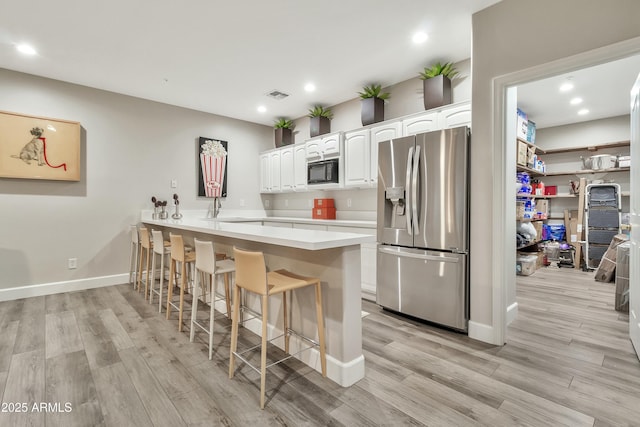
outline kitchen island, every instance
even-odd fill
[[[188,244],[193,244],[193,238],[213,241],[216,246],[216,252],[225,252],[231,256],[234,246],[244,249],[263,251],[269,270],[285,268],[303,275],[319,277],[322,282],[323,300],[326,335],[327,377],[346,388],[364,377],[364,361],[362,347],[360,269],[360,245],[376,240],[372,235],[315,230],[289,229],[259,225],[235,218],[227,220],[221,218],[216,220],[190,217],[179,219],[153,220],[149,214],[143,213],[142,222],[150,228],[162,230],[168,236],[169,232],[182,234]],[[312,288],[296,290],[292,297],[291,324],[294,330],[312,338],[316,339],[314,292]],[[269,339],[283,334],[281,299],[275,296],[269,307]],[[297,358],[320,372],[319,352],[315,349],[300,353]],[[257,318],[244,323],[246,327],[257,334],[261,333],[261,323]],[[293,336],[291,340],[291,354],[306,346]],[[259,299],[250,297],[247,303],[259,312]],[[285,348],[283,339],[273,341],[281,348]]]

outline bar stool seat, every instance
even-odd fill
[[[186,251],[182,235],[170,234],[171,256],[168,289],[166,311],[166,318],[169,319],[171,312],[171,308],[177,309],[179,313],[178,320],[178,331],[182,331],[183,327],[184,301],[184,297],[185,291],[189,284],[188,274],[192,269],[195,262],[196,252],[192,251]],[[178,268],[178,263],[180,266],[180,294],[179,303],[175,304],[172,300],[174,286],[178,285],[176,275]]]
[[[230,274],[235,272],[235,262],[230,259],[226,259],[225,254],[216,253],[212,242],[194,239],[196,251],[195,267],[196,277],[196,282],[194,286],[192,308],[190,334],[190,341],[193,342],[195,335],[196,327],[202,329],[205,333],[209,334],[209,360],[212,359],[214,325],[215,321],[215,301],[225,300],[226,304],[227,315],[231,320],[230,293]],[[197,320],[198,301],[200,297],[201,289],[204,298],[206,301],[206,288],[209,284],[211,288],[210,293],[211,299],[210,303],[209,326],[208,328]],[[215,280],[217,275],[224,275],[224,296],[219,296],[215,290]]]
[[[321,282],[319,278],[303,276],[284,269],[268,272],[267,271],[263,253],[242,250],[234,247],[234,254],[236,266],[236,280],[233,295],[232,327],[229,369],[229,377],[233,378],[235,370],[235,358],[239,359],[261,374],[260,399],[260,408],[264,408],[265,397],[267,344],[268,320],[268,298],[273,295],[282,294],[283,307],[285,346],[285,352],[289,353],[289,336],[294,332],[289,328],[287,308],[287,292],[309,286],[315,286],[316,319],[318,335],[318,343],[306,338],[315,345],[308,348],[319,347],[322,375],[326,378],[326,364],[325,337],[321,290]],[[253,349],[237,352],[238,333],[241,289],[261,296],[262,315],[261,352],[261,364],[259,370],[241,355]],[[272,366],[291,357],[291,355],[268,366]]]

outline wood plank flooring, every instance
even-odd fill
[[[628,339],[628,316],[613,310],[614,286],[593,281],[593,274],[549,267],[517,280],[518,317],[508,328],[508,345],[499,347],[477,342],[462,335],[389,313],[366,301],[362,308],[371,314],[363,318],[363,341],[367,376],[352,387],[342,388],[294,359],[273,368],[267,376],[267,402],[265,410],[259,410],[259,375],[241,364],[233,381],[228,379],[229,329],[227,320],[220,316],[216,322],[214,359],[209,362],[205,334],[196,334],[196,343],[189,343],[188,332],[178,333],[176,316],[168,320],[127,285],[0,303],[0,399],[4,405],[27,402],[28,412],[0,412],[0,426],[377,426],[418,425],[447,426],[512,426],[601,426],[640,425],[640,365]],[[242,330],[241,343],[257,342],[254,335]],[[48,411],[33,411],[33,403],[50,403]],[[271,348],[277,358],[280,350]]]

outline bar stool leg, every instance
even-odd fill
[[[282,293],[283,309],[283,324],[285,344],[285,353],[289,354],[290,333],[289,335],[288,328],[288,321],[287,298],[287,293],[286,291]]]
[[[227,313],[227,317],[231,320],[231,310],[230,289],[230,281],[229,277],[230,273],[224,273],[224,283],[225,297]],[[213,295],[213,284],[212,287],[211,295]]]
[[[213,340],[214,333],[215,315],[215,309],[214,305],[215,300],[214,283],[214,279],[212,276],[210,281],[211,285],[210,296],[211,299],[210,304],[210,317],[209,340],[209,360],[213,359],[212,358]]]
[[[145,300],[147,299],[149,290],[149,285],[150,273],[151,261],[152,251],[150,248],[146,249],[147,256],[146,257],[146,268],[145,281],[144,296]]]
[[[195,334],[195,330],[194,323],[197,317],[198,304],[200,289],[198,285],[199,283],[202,284],[204,280],[204,272],[197,270],[196,273],[196,281],[194,285],[193,294],[192,309],[190,329],[190,342],[194,341]]]
[[[176,267],[176,263],[174,259],[171,259],[170,264],[170,270],[168,284],[167,300],[166,313],[166,319],[168,320],[170,316],[171,308],[171,302],[172,298],[175,274]],[[177,284],[177,279],[176,282]]]
[[[152,252],[151,267],[151,284],[150,284],[148,293],[145,293],[145,299],[146,299],[148,295],[149,300],[149,304],[152,304],[153,296],[153,291],[155,286],[156,264],[156,258],[157,258],[156,254],[153,250]]]
[[[186,263],[182,261],[181,266],[180,294],[179,311],[179,318],[178,331],[182,333],[183,325],[182,326],[183,319],[184,295],[187,280],[186,275]]]
[[[164,265],[165,255],[164,253],[161,257],[160,268],[160,282],[159,295],[158,312],[161,313],[162,309],[163,292],[164,282]]]
[[[323,310],[321,290],[321,283],[322,282],[318,281],[315,286],[316,300],[316,305],[317,323],[319,338],[320,355],[321,359],[321,368],[323,377],[326,377],[326,358],[325,337],[325,333],[323,317]]]
[[[237,348],[238,324],[239,320],[240,302],[240,288],[237,284],[234,288],[233,295],[232,327],[231,336],[230,352],[229,369],[229,378],[233,378],[234,374],[235,362],[235,356],[234,352],[236,352]]]
[[[140,249],[139,262],[138,273],[138,277],[136,290],[139,292],[141,288],[142,275],[142,271],[144,254],[144,247],[143,249],[141,245]]]
[[[262,298],[262,329],[261,352],[261,390],[260,405],[261,409],[264,409],[265,401],[266,375],[267,340],[268,322],[268,295],[264,295]]]

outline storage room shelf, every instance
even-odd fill
[[[543,150],[542,151],[543,154],[554,154],[574,152],[583,151],[588,151],[593,152],[602,149],[611,148],[626,147],[630,146],[630,141],[620,141],[618,142],[608,143],[589,146],[583,146],[567,148],[563,148]]]
[[[535,219],[529,218],[517,218],[517,221],[520,222],[533,222],[544,221],[547,219],[543,219],[533,218]]]
[[[548,171],[543,174],[545,176],[555,176],[574,175],[581,176],[579,175],[600,174],[605,174],[613,172],[625,172],[630,170],[630,167],[624,167],[622,168],[614,168],[598,170],[588,170],[568,171],[550,172]],[[537,170],[536,173],[541,174]],[[520,168],[520,166],[517,167]]]
[[[542,240],[538,240],[533,242],[520,246],[517,247],[517,250],[519,250],[533,246],[538,244],[542,242]]]
[[[535,176],[545,176],[545,173],[539,171],[525,166],[519,165],[517,165],[517,171],[522,172],[528,172],[530,175]]]
[[[522,139],[521,138],[517,138],[517,141],[522,142],[535,149],[535,153],[538,154],[544,154],[545,152],[545,151],[533,143],[530,142]]]

